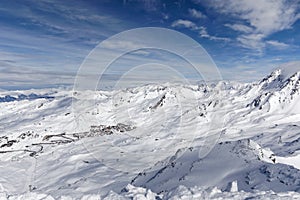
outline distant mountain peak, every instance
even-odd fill
[[[282,71],[281,69],[276,69],[278,70],[273,71],[271,74],[264,78],[259,82],[260,88],[264,89],[268,89],[272,87],[278,87],[283,80]]]
[[[300,89],[300,71],[295,73],[287,79],[284,83],[282,87],[282,90],[286,90],[290,91],[290,95],[294,95],[297,91],[298,93]]]
[[[258,109],[266,108],[268,111],[280,108],[282,109],[285,107],[290,107],[293,100],[299,96],[300,86],[300,71],[293,73],[286,73],[281,69],[277,69],[260,81],[258,85],[257,91],[256,91],[258,95],[251,103],[247,105],[247,107],[251,105],[254,108],[260,108]]]

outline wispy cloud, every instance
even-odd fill
[[[259,61],[259,62],[261,66],[260,67],[256,66],[258,61],[254,62],[250,62],[248,63],[244,61],[239,61],[231,63],[231,67],[225,67],[220,68],[221,74],[222,72],[222,77],[226,80],[233,80],[241,82],[251,82],[260,80],[274,70],[279,66],[280,66],[280,61],[275,61],[275,63],[273,59],[264,59]]]
[[[170,25],[173,27],[175,27],[182,28],[182,27],[191,29],[192,30],[198,30],[202,28],[200,27],[198,27],[194,22],[187,20],[179,19],[175,21]]]
[[[267,43],[267,44],[277,48],[280,49],[285,49],[291,46],[285,43],[274,40],[269,40],[265,42]]]
[[[217,40],[229,42],[230,40],[230,38],[220,37],[209,35],[207,31],[206,27],[201,26],[203,27],[200,28],[200,32],[199,33],[202,38],[207,38],[211,40],[216,40],[217,42]]]
[[[225,24],[224,26],[228,27],[236,31],[238,31],[244,33],[250,33],[254,31],[252,27],[241,24]]]
[[[290,77],[292,75],[296,72],[299,72],[300,70],[300,60],[294,60],[296,61],[291,61],[286,63],[282,63],[278,68],[282,69],[284,74],[286,77]]]
[[[26,67],[40,68],[63,71],[64,70],[69,70],[73,68],[75,72],[77,67],[88,52],[88,48],[79,47],[75,44],[68,44],[65,39],[51,36],[46,36],[31,34],[27,31],[22,31],[14,29],[8,28],[4,28],[0,30],[0,40],[1,44],[0,53],[2,59],[11,60],[15,62],[15,64],[21,68]]]
[[[0,76],[2,85],[33,83],[38,84],[43,82],[48,84],[65,83],[63,78],[68,72],[66,80],[71,80],[71,74],[75,73],[85,57],[98,43],[115,34],[128,29],[147,26],[171,27],[192,36],[194,40],[207,45],[209,52],[216,61],[227,67],[232,66],[245,66],[253,64],[248,75],[255,69],[254,65],[265,66],[262,59],[272,60],[272,64],[289,60],[294,60],[299,53],[299,29],[293,27],[300,16],[299,11],[299,0],[292,1],[288,0],[229,0],[225,1],[219,0],[168,1],[152,0],[126,0],[122,2],[102,1],[69,1],[47,0],[36,1],[32,0],[8,1],[2,3],[0,9],[1,14],[0,25]],[[140,51],[127,56],[125,61],[118,66],[134,64],[135,57],[143,55],[146,61],[154,62],[154,58],[163,58],[158,55],[144,51]],[[130,49],[138,44],[134,41],[120,41],[104,44],[108,54],[117,49]],[[195,6],[195,2],[200,4]],[[173,41],[177,43],[181,41]]]
[[[129,4],[134,2],[135,3],[140,3],[142,4],[144,9],[147,11],[155,11],[161,7],[162,2],[157,0],[123,0],[123,5],[125,5],[129,3]]]
[[[202,38],[206,38],[210,40],[215,40],[230,41],[230,39],[229,38],[221,37],[214,36],[209,34],[206,28],[207,27],[201,26],[197,26],[194,22],[187,20],[179,19],[175,21],[171,24],[172,27],[177,28],[187,28],[193,31],[197,31],[200,37]]]
[[[265,47],[265,39],[272,34],[283,30],[290,29],[295,22],[300,18],[300,14],[297,13],[297,9],[299,8],[299,1],[273,0],[252,0],[254,1],[242,0],[238,1],[232,0],[224,1],[214,0],[212,1],[207,1],[208,5],[218,10],[218,12],[228,15],[230,15],[235,18],[242,20],[245,23],[233,24],[224,25],[236,31],[242,32],[240,36],[238,36],[237,41],[243,46],[247,48],[256,49],[260,51]]]
[[[204,19],[208,17],[201,12],[193,8],[189,8],[191,9],[188,9],[188,11],[191,17],[200,19]]]
[[[62,36],[65,38],[69,38],[69,40],[79,40],[82,42],[87,42],[89,46],[91,44],[96,44],[97,41],[90,42],[90,38],[97,38],[101,39],[105,38],[109,36],[115,31],[119,31],[122,27],[122,20],[112,16],[103,12],[100,13],[92,7],[88,7],[88,4],[85,4],[83,8],[79,3],[73,3],[71,4],[67,2],[63,3],[56,2],[45,0],[43,1],[32,1],[29,6],[23,5],[23,11],[19,12],[14,12],[14,10],[8,10],[11,12],[18,18],[25,20],[25,26],[34,26],[41,27],[45,34],[54,35],[58,37]]]
[[[71,72],[66,72],[48,71],[26,67],[15,66],[14,63],[9,63],[0,61],[0,89],[22,89],[41,88],[48,87],[67,86],[71,86],[74,81],[75,74]]]
[[[133,41],[129,40],[116,40],[118,39],[111,41],[103,41],[102,44],[103,47],[109,49],[114,50],[123,49],[121,50],[126,49],[136,49],[140,48],[141,45],[137,44]]]
[[[3,4],[0,9],[1,15],[6,17],[0,20],[1,25],[0,34],[0,63],[1,71],[0,76],[1,85],[8,87],[25,84],[43,84],[45,85],[66,84],[66,79],[69,84],[72,79],[71,74],[75,74],[82,61],[92,48],[102,40],[113,34],[125,29],[126,23],[117,16],[112,16],[104,12],[100,12],[89,4],[82,2],[55,2],[46,0],[40,1],[29,1],[17,4],[14,2]],[[66,77],[65,73],[71,73]]]
[[[252,34],[247,34],[241,35],[237,37],[237,41],[240,42],[241,46],[246,47],[244,48],[249,48],[254,49],[260,52],[261,52],[265,45],[262,41],[264,37],[264,35],[260,33],[250,33]]]

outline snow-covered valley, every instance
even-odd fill
[[[0,199],[61,199],[101,199],[247,199],[300,199],[300,71],[287,76],[282,70],[276,70],[258,83],[223,82],[194,85],[166,84],[160,85],[148,85],[121,90],[107,91],[76,91],[61,89],[47,89],[16,91],[0,91],[0,174]]]

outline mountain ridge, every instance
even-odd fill
[[[85,195],[99,193],[103,198],[113,191],[119,196],[129,183],[135,188],[145,187],[146,191],[150,190],[157,195],[167,196],[173,194],[180,186],[188,188],[198,187],[203,188],[217,187],[223,193],[229,192],[233,181],[239,190],[251,192],[272,190],[278,192],[299,191],[299,161],[300,150],[299,129],[300,125],[299,92],[299,71],[286,78],[281,70],[277,70],[258,83],[234,83],[223,81],[214,84],[184,85],[167,83],[162,85],[149,85],[114,91],[68,91],[62,90],[14,91],[0,91],[0,97],[4,98],[8,95],[17,99],[0,102],[0,131],[0,159],[4,167],[0,169],[1,174],[6,174],[1,179],[4,193],[11,195],[16,195],[27,192],[45,193],[57,198],[63,195],[69,195],[75,199]],[[26,165],[30,170],[25,173],[21,172]],[[20,185],[19,180],[26,184]]]

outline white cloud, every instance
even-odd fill
[[[205,27],[202,26],[198,29],[200,29],[199,34],[202,38],[207,38],[211,40],[219,40],[226,41],[230,41],[230,40],[229,38],[219,37],[213,36],[208,34],[208,33]]]
[[[262,41],[262,40],[264,37],[264,35],[259,33],[251,33],[253,34],[248,34],[242,35],[237,38],[237,40],[241,45],[242,46],[246,48],[256,49],[257,51],[261,51],[265,46],[265,45]]]
[[[15,65],[15,63],[10,64],[0,61],[0,89],[23,89],[36,88],[51,87],[55,87],[59,85],[63,85],[72,86],[74,83],[75,73],[71,72],[45,71],[39,70],[33,67],[22,67]]]
[[[196,30],[200,28],[194,23],[188,20],[185,20],[179,19],[175,21],[174,21],[171,26],[174,27],[181,27],[188,28],[194,30]]]
[[[104,48],[115,50],[122,49],[137,49],[141,47],[141,45],[139,44],[134,43],[134,41],[129,40],[125,41],[127,40],[103,40],[105,41],[101,41],[103,42],[101,43]]]
[[[242,24],[225,24],[225,26],[230,28],[236,31],[242,32],[245,33],[249,33],[253,32],[253,28]]]
[[[190,15],[195,18],[202,19],[206,18],[206,15],[205,15],[201,12],[195,9],[190,9],[188,10]]]
[[[227,14],[231,14],[245,20],[259,32],[268,35],[275,32],[286,29],[291,27],[291,26],[299,17],[296,12],[297,10],[297,5],[290,3],[288,3],[284,0],[253,0],[251,1],[247,0],[233,1],[235,0],[223,1],[218,1],[214,0],[211,4],[219,7],[220,11]]]
[[[268,40],[270,41],[266,41],[266,43],[272,46],[280,49],[284,49],[289,47],[289,45],[285,43],[280,42],[275,40]]]
[[[209,38],[210,36],[207,31],[205,27],[202,27],[199,33],[201,37],[205,38]]]
[[[213,36],[208,33],[206,27],[202,26],[198,26],[193,22],[192,21],[179,19],[179,20],[174,21],[171,26],[175,28],[176,27],[180,28],[182,27],[190,29],[194,31],[198,31],[199,32],[199,36],[203,38],[206,38],[210,40],[218,40],[229,41],[230,39],[228,38]]]
[[[239,19],[244,20],[245,24],[249,24],[250,25],[233,24],[225,25],[237,31],[242,32],[242,36],[238,37],[238,41],[245,47],[257,49],[265,47],[264,40],[266,38],[272,34],[283,30],[290,29],[295,22],[300,18],[300,14],[297,13],[298,5],[299,1],[273,0],[242,0],[238,1],[234,0],[223,1],[217,0],[213,0],[211,1],[207,1],[210,6],[218,10],[220,13],[227,14]],[[248,40],[253,40],[251,41],[245,41]],[[249,46],[245,45],[249,44]]]

